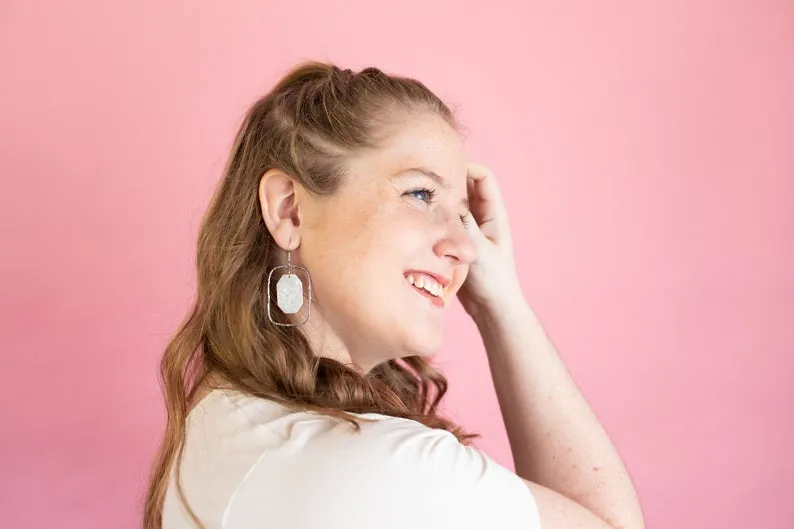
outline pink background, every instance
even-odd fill
[[[371,64],[420,78],[457,106],[468,127],[471,152],[494,168],[504,187],[515,233],[518,262],[526,292],[626,460],[643,500],[649,527],[794,528],[794,203],[794,4],[781,1],[533,2],[326,2],[318,0],[279,2],[30,2],[5,0],[0,6],[0,232],[3,247],[0,262],[0,526],[11,528],[137,528],[142,485],[162,425],[162,409],[154,371],[163,346],[187,309],[193,292],[193,250],[197,226],[243,111],[297,59],[328,58],[355,69]],[[448,408],[460,421],[484,434],[480,446],[506,465],[512,464],[483,355],[473,327],[456,306],[449,339],[439,359],[453,384]]]

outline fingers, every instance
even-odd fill
[[[501,195],[498,187],[489,168],[482,164],[475,162],[470,162],[468,166],[468,177],[477,184],[478,188],[483,194],[483,198],[489,200],[495,200],[499,199]]]
[[[506,210],[500,189],[491,171],[485,166],[479,163],[471,162],[468,169],[469,201],[472,214],[484,235],[492,240],[496,240],[508,237],[509,230]]]
[[[473,217],[472,213],[468,213],[466,218],[465,227],[467,234],[477,250],[478,256],[484,244],[488,242],[488,238],[483,233],[478,224],[477,220]]]

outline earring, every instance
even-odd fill
[[[275,325],[282,326],[300,326],[306,323],[310,316],[312,296],[311,276],[308,270],[304,267],[291,264],[291,251],[287,250],[287,265],[276,265],[269,273],[267,286],[268,292],[267,312],[269,321]],[[304,319],[297,323],[283,323],[278,321],[273,317],[272,306],[272,290],[271,283],[274,273],[280,269],[286,269],[286,273],[279,278],[276,284],[276,297],[275,304],[284,314],[289,315],[298,314],[304,303],[303,282],[295,272],[299,271],[305,275],[307,282],[306,286],[307,290],[308,305]]]

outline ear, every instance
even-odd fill
[[[298,184],[283,171],[276,169],[270,169],[262,177],[259,184],[258,194],[264,222],[277,244],[284,250],[294,250],[300,245],[300,223],[298,207],[296,199],[296,188]]]

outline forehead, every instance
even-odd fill
[[[467,163],[462,139],[456,130],[443,119],[433,114],[424,114],[402,118],[396,122],[390,129],[383,144],[377,149],[363,153],[350,161],[351,176],[380,174],[384,176],[390,176],[412,168],[421,168],[439,175],[446,180],[451,187],[465,187]]]

